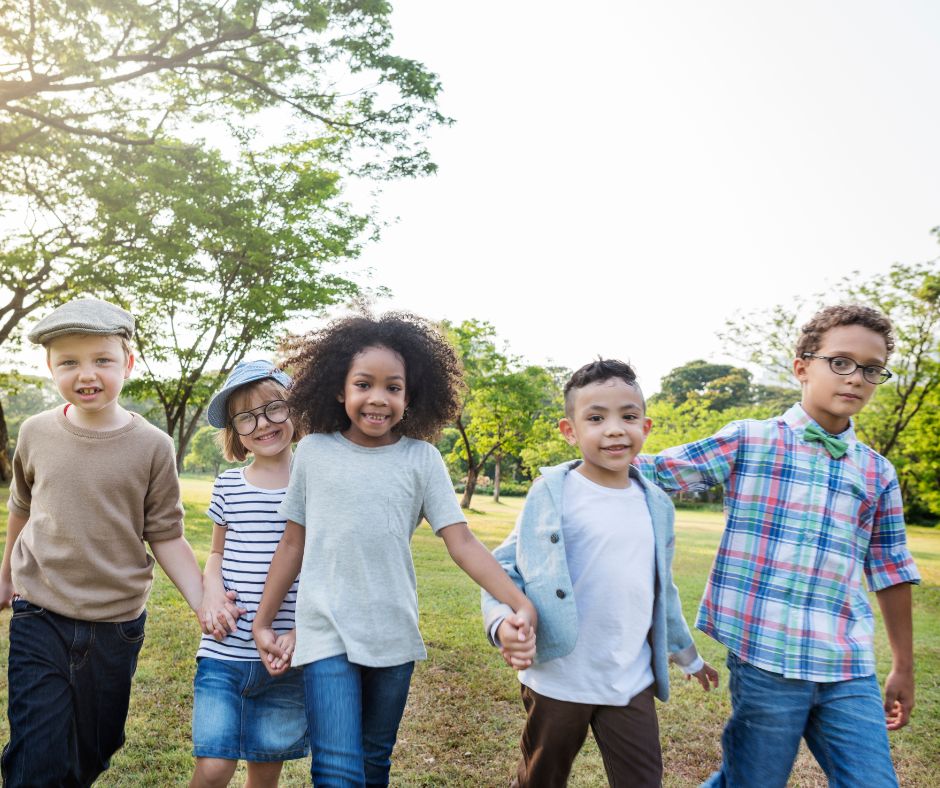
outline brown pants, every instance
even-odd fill
[[[584,743],[589,725],[592,730],[603,760],[609,783],[614,788],[659,787],[662,779],[662,763],[658,724],[652,685],[633,698],[628,706],[603,706],[556,700],[539,694],[524,685],[520,685],[527,718],[520,745],[522,752],[513,786],[517,788],[565,788],[574,760]]]

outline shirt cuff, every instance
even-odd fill
[[[501,644],[497,636],[498,628],[505,619],[505,616],[501,616],[495,620],[490,629],[489,634],[491,642],[497,647],[501,648]]]
[[[684,666],[680,665],[685,675],[692,675],[700,671],[704,666],[704,659],[699,655],[697,655],[694,661],[688,665]]]

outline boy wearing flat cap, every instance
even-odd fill
[[[202,601],[201,571],[181,529],[183,515],[172,439],[143,418],[122,408],[116,401],[135,363],[129,343],[134,331],[134,318],[120,307],[95,299],[80,299],[61,306],[37,324],[28,339],[45,347],[48,367],[65,404],[27,419],[21,427],[13,463],[7,538],[0,570],[0,608],[12,605],[8,669],[10,738],[1,755],[4,786],[88,786],[108,767],[111,755],[123,744],[132,678],[144,636],[145,606],[152,582],[154,561],[144,543],[195,611]]]

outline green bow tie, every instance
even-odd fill
[[[833,436],[823,430],[815,424],[809,424],[804,431],[804,439],[809,442],[812,441],[819,441],[834,459],[839,459],[846,453],[848,445],[847,442]]]

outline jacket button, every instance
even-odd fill
[[[556,543],[559,541],[559,537],[557,533],[553,533],[552,535],[551,533],[550,540],[552,544]]]
[[[556,596],[560,599],[564,599],[566,596],[566,592],[561,589],[557,589],[556,592]]]

